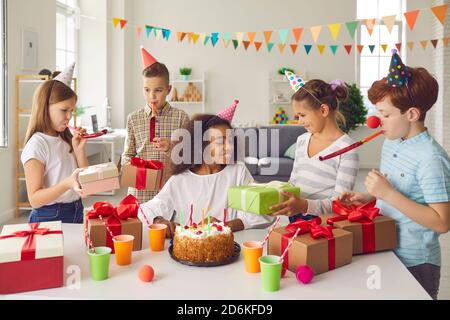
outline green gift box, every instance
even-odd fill
[[[228,207],[246,212],[258,214],[271,214],[277,211],[268,209],[274,205],[287,200],[287,197],[282,195],[281,192],[288,192],[300,197],[300,188],[288,183],[277,181],[273,181],[265,184],[253,184],[245,186],[236,186],[228,188]]]

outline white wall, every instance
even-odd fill
[[[15,171],[16,163],[15,152],[16,148],[15,143],[15,78],[16,74],[31,73],[38,73],[42,68],[55,69],[55,51],[56,34],[55,30],[56,22],[56,11],[55,0],[41,0],[37,1],[21,0],[8,1],[7,15],[8,19],[7,29],[8,35],[8,106],[9,124],[8,149],[0,149],[0,165],[2,176],[2,182],[0,185],[0,222],[4,221],[12,217],[15,211]],[[27,27],[33,29],[39,34],[38,55],[38,68],[35,70],[23,70],[21,58],[22,46],[21,40],[23,27]]]

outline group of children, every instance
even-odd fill
[[[359,164],[357,149],[326,161],[320,161],[319,156],[333,152],[353,143],[352,139],[339,128],[338,121],[345,121],[339,112],[339,103],[347,98],[346,84],[338,80],[330,83],[320,80],[311,80],[294,93],[291,106],[299,117],[299,123],[308,131],[297,139],[294,166],[289,183],[301,188],[301,198],[285,192],[287,200],[274,206],[275,214],[266,216],[256,215],[231,209],[227,213],[227,224],[235,231],[250,228],[263,228],[271,225],[277,215],[287,215],[291,221],[331,212],[332,201],[337,198],[347,203],[360,204],[375,200],[382,213],[395,219],[398,227],[398,246],[394,252],[433,298],[437,297],[440,274],[440,249],[438,236],[450,229],[450,160],[444,149],[430,136],[424,123],[427,111],[435,104],[438,96],[438,83],[428,71],[422,68],[409,68],[403,64],[398,54],[394,52],[388,76],[374,83],[369,91],[369,99],[377,108],[386,140],[382,150],[380,170],[371,170],[365,181],[368,194],[353,192]],[[159,192],[144,191],[130,188],[128,192],[136,196],[150,221],[167,224],[167,236],[172,237],[177,221],[188,221],[191,203],[195,205],[193,217],[194,222],[201,221],[201,207],[210,212],[213,221],[223,219],[223,209],[227,207],[227,187],[251,184],[254,180],[244,164],[232,162],[233,142],[228,133],[232,130],[231,122],[236,106],[217,115],[199,114],[190,119],[186,113],[171,106],[165,99],[171,90],[168,68],[141,47],[143,66],[143,89],[146,105],[128,116],[126,142],[121,164],[129,163],[133,156],[148,160],[159,160],[165,163],[163,186]],[[30,121],[21,160],[24,166],[28,196],[33,209],[30,216],[30,222],[58,220],[68,223],[81,223],[83,210],[77,178],[80,168],[88,166],[82,127],[71,132],[68,125],[78,97],[70,88],[72,67],[41,85],[35,93]],[[172,134],[179,128],[185,128],[191,148],[182,162],[173,161],[171,153],[181,141],[171,141]],[[211,157],[205,159],[206,149]],[[194,140],[200,138],[200,145]]]

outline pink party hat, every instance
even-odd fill
[[[71,84],[73,76],[75,66],[75,62],[71,63],[66,69],[56,76],[53,80],[55,80],[65,84],[66,86],[71,87]]]
[[[239,102],[240,101],[236,99],[230,107],[229,107],[217,114],[217,116],[225,120],[227,120],[230,122],[232,121],[235,113],[235,111]]]
[[[141,47],[141,52],[143,67],[144,67],[143,70],[144,70],[152,65],[158,61],[142,46]]]

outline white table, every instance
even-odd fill
[[[109,279],[99,282],[90,279],[89,264],[83,238],[83,229],[81,225],[64,224],[65,262],[66,271],[72,264],[79,267],[81,280],[79,288],[69,288],[67,281],[71,275],[66,274],[66,287],[9,295],[0,296],[0,299],[177,299],[187,299],[200,300],[221,299],[225,300],[234,299],[266,300],[287,299],[431,299],[425,291],[391,251],[354,257],[351,264],[317,276],[307,285],[298,284],[293,273],[288,271],[281,281],[281,290],[271,293],[262,290],[260,274],[250,274],[245,271],[242,253],[239,260],[229,265],[210,268],[204,268],[185,266],[173,260],[167,250],[155,253],[148,250],[148,236],[144,236],[143,251],[133,252],[133,263],[129,266],[116,266],[113,255],[111,258]],[[366,282],[369,277],[367,270],[372,265],[378,266],[381,272],[381,289],[368,289]],[[239,243],[248,240],[262,239],[267,230],[249,230],[235,233],[235,240]],[[137,276],[139,268],[145,264],[150,264],[155,270],[155,279],[150,283],[141,282]]]

